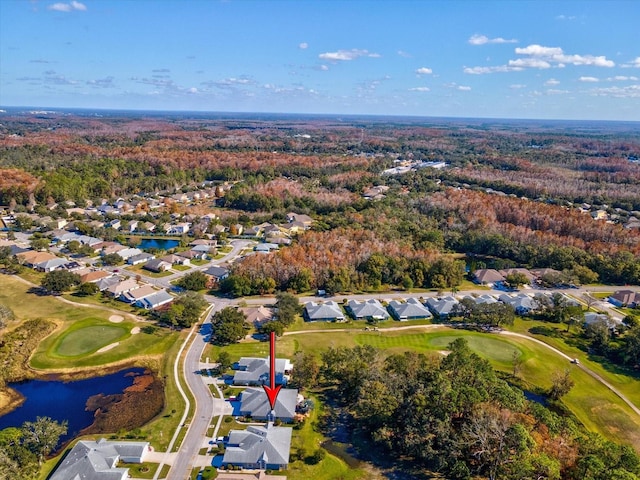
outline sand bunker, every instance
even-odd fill
[[[119,323],[123,321],[124,319],[122,316],[118,315],[112,315],[109,317],[109,321],[113,323]]]
[[[132,327],[131,334],[134,335],[140,333],[140,327],[134,327],[133,329]]]
[[[96,353],[102,353],[114,348],[119,345],[119,342],[115,342],[99,349]]]

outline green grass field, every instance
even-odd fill
[[[91,319],[87,319],[88,326],[82,329],[70,331],[65,334],[60,336],[54,351],[56,355],[64,357],[74,357],[94,352],[105,346],[124,339],[130,334],[126,327],[113,325],[101,325],[97,324]]]

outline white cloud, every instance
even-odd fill
[[[557,80],[553,78],[552,78],[548,80],[543,84],[546,86],[555,86],[560,84],[560,81]]]
[[[619,76],[621,75],[607,78],[607,81],[638,81],[639,79],[638,77],[634,76]]]
[[[591,95],[598,96],[608,96],[618,98],[640,98],[640,85],[636,84],[623,87],[617,87],[617,86],[605,88],[598,88],[594,89],[589,92]]]
[[[463,71],[467,74],[474,74],[478,75],[483,74],[503,72],[522,71],[524,68],[516,66],[500,65],[502,66],[478,67],[465,67]]]
[[[538,56],[549,57],[555,55],[562,55],[563,53],[562,49],[558,47],[546,47],[535,44],[533,44],[523,48],[515,48],[515,54],[526,55]]]
[[[419,75],[429,75],[433,73],[432,69],[427,67],[421,67],[416,70],[415,73]]]
[[[307,49],[308,47],[308,43],[304,42],[303,42],[298,45],[298,47],[301,49]]]
[[[551,64],[543,59],[529,57],[527,58],[521,58],[514,60],[510,60],[507,64],[511,67],[532,68],[547,69],[551,67]]]
[[[322,71],[328,71],[329,69],[330,68],[326,65],[320,65],[319,69]]]
[[[576,19],[577,17],[575,16],[559,15],[554,18],[557,20],[566,20],[571,21]]]
[[[484,35],[474,34],[469,38],[468,42],[469,44],[479,46],[477,45],[492,44],[516,43],[519,42],[515,39],[505,39],[501,37],[497,37],[492,39]]]
[[[371,53],[367,50],[357,49],[352,49],[350,50],[340,50],[333,52],[328,52],[320,54],[319,57],[324,60],[337,61],[348,61],[356,59],[362,57],[379,58],[381,56],[376,53]]]
[[[623,64],[622,67],[627,68],[640,68],[640,57],[636,57],[635,59],[630,62]]]
[[[397,53],[400,56],[406,58],[411,58],[411,54],[410,54],[407,52],[400,50],[398,50]]]
[[[526,88],[526,85],[522,84],[513,84],[509,86],[509,88],[514,89],[521,89]]]
[[[46,7],[50,10],[62,12],[81,11],[86,11],[87,7],[82,3],[76,1],[72,1],[69,3],[55,3]]]
[[[535,44],[522,48],[518,47],[514,50],[517,55],[524,55],[524,57],[508,61],[507,65],[487,67],[468,67],[464,69],[464,73],[475,74],[482,74],[499,72],[520,71],[526,68],[547,69],[552,67],[563,68],[568,64],[579,66],[584,65],[602,67],[614,67],[615,63],[604,56],[565,54],[561,47],[548,47]],[[637,60],[639,66],[640,64],[640,56]]]
[[[560,95],[570,93],[568,90],[551,89],[547,89],[545,93],[549,95]]]
[[[595,83],[599,82],[599,79],[595,77],[589,76],[581,76],[579,79],[580,82],[591,83]]]
[[[455,88],[460,91],[471,91],[472,88],[469,86],[460,85]]]
[[[424,92],[429,92],[430,90],[430,88],[428,87],[413,87],[415,88],[410,88],[409,91]]]

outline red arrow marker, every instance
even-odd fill
[[[263,384],[263,388],[268,398],[270,404],[271,410],[274,410],[277,397],[282,385],[275,386],[276,369],[275,366],[276,362],[275,345],[275,332],[270,332],[270,386],[264,385]]]

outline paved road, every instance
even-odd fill
[[[200,360],[211,335],[211,315],[228,305],[230,301],[218,300],[210,311],[189,346],[183,365],[183,377],[194,398],[194,414],[189,423],[186,434],[176,455],[169,457],[171,462],[167,461],[163,463],[171,463],[171,468],[167,477],[168,480],[183,480],[189,477],[195,466],[205,467],[212,458],[199,456],[200,449],[209,445],[207,431],[211,421],[214,417],[229,413],[227,402],[220,398],[214,398],[209,387],[209,381],[200,374],[202,366]],[[221,398],[221,391],[217,393]],[[189,404],[185,409],[189,410]],[[217,434],[217,428],[213,435]],[[158,468],[159,472],[163,465]]]

